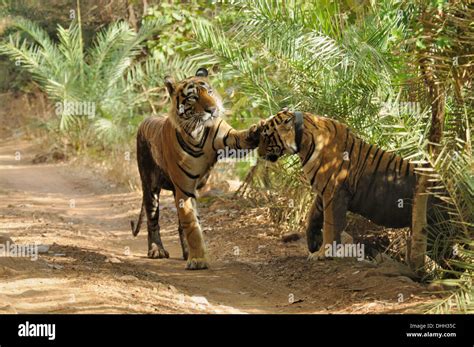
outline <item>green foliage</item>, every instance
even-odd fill
[[[134,118],[148,96],[149,91],[133,88],[139,74],[147,74],[152,66],[156,72],[155,62],[145,61],[142,66],[136,61],[144,42],[160,29],[161,23],[157,21],[146,21],[137,33],[132,30],[126,22],[113,23],[98,33],[91,47],[85,49],[82,35],[80,18],[74,20],[67,29],[59,25],[57,31],[57,42],[51,39],[44,30],[31,21],[16,17],[12,24],[18,31],[0,44],[0,53],[8,56],[22,68],[30,73],[32,77],[47,94],[51,101],[65,105],[69,103],[91,103],[95,108],[95,115],[87,114],[81,112],[72,114],[64,107],[57,106],[60,129],[74,137],[82,137],[90,133],[92,137],[88,138],[92,143],[94,136],[89,129],[90,125],[98,137],[108,143],[118,143],[127,140],[135,130]],[[83,140],[83,144],[75,142],[76,146],[87,145]],[[73,134],[76,130],[80,134]]]
[[[297,2],[242,1],[234,4],[234,20],[218,18],[212,23],[194,20],[195,43],[204,50],[192,59],[218,64],[223,80],[230,84],[236,95],[234,105],[241,105],[233,110],[249,115],[253,118],[266,117],[285,106],[321,114],[326,114],[343,121],[369,141],[383,143],[382,132],[377,123],[372,120],[377,117],[383,101],[390,92],[396,68],[401,62],[391,52],[393,33],[402,30],[403,22],[397,14],[397,5],[385,4],[385,8],[352,9],[347,5],[341,5],[337,2],[327,3],[323,1]],[[296,202],[292,210],[296,211],[288,221],[293,226],[307,212],[309,191],[307,184],[298,178],[299,172],[290,171],[284,165],[277,177],[284,182],[287,177],[300,187],[291,190],[298,194],[291,196]],[[269,171],[263,171],[259,174],[267,175]],[[261,189],[256,182],[254,189]]]
[[[472,161],[471,144],[464,139],[471,139],[471,129],[469,116],[455,113],[447,113],[445,121],[445,135],[440,145],[442,149],[436,157],[427,150],[428,136],[431,118],[426,109],[419,112],[404,112],[401,116],[389,115],[380,118],[380,125],[385,129],[384,136],[394,139],[395,147],[405,157],[416,163],[429,163],[429,167],[422,170],[418,174],[428,175],[432,185],[430,192],[444,203],[438,207],[440,212],[436,226],[430,228],[429,232],[435,240],[434,245],[435,251],[433,257],[437,258],[450,256],[454,245],[463,243],[463,240],[474,238],[472,231],[474,227],[474,175],[472,171]],[[441,276],[443,272],[434,272],[429,276]],[[459,129],[459,119],[463,125],[463,135]]]
[[[230,16],[217,18],[211,23],[193,19],[194,41],[204,51],[193,58],[218,65],[223,80],[231,83],[235,95],[242,97],[241,111],[256,117],[265,117],[285,106],[328,116],[341,120],[368,141],[397,152],[412,160],[428,164],[432,168],[425,172],[433,183],[432,192],[446,203],[439,222],[431,231],[436,239],[434,247],[438,255],[449,254],[456,245],[465,251],[461,260],[452,260],[449,264],[458,277],[458,294],[459,312],[467,309],[467,300],[459,300],[471,296],[472,273],[473,187],[471,130],[473,117],[472,77],[473,73],[474,9],[467,1],[449,2],[423,2],[387,1],[364,3],[354,7],[350,1],[330,2],[324,0],[279,2],[254,0],[235,2]],[[261,199],[261,192],[273,187],[270,204],[277,205],[292,198],[296,203],[278,216],[278,222],[285,221],[299,229],[298,221],[309,206],[308,191],[298,187],[307,185],[300,178],[301,173],[293,169],[286,158],[279,167],[269,169],[261,164],[252,173],[242,191],[248,196]],[[433,79],[446,87],[446,114],[442,149],[437,156],[427,150],[427,140],[430,129],[431,116],[425,83],[426,79]],[[445,270],[436,269],[429,274],[432,278],[446,276]],[[292,218],[286,218],[297,209]]]
[[[430,193],[441,199],[445,203],[444,212],[449,217],[441,216],[436,226],[427,231],[435,236],[434,249],[441,257],[454,254],[454,258],[448,261],[448,268],[429,273],[433,276],[442,277],[441,284],[451,289],[449,296],[430,309],[431,312],[447,312],[470,313],[474,312],[474,291],[472,285],[474,274],[473,242],[474,238],[474,176],[472,164],[472,144],[471,131],[474,118],[474,100],[472,90],[472,78],[474,70],[474,8],[471,2],[465,1],[448,2],[439,1],[418,4],[410,9],[412,18],[407,27],[404,51],[410,57],[407,61],[407,67],[412,69],[413,78],[409,81],[417,92],[414,99],[429,107],[430,86],[437,85],[446,101],[443,135],[440,145],[434,150],[430,150],[425,136],[420,134],[416,136],[412,130],[406,131],[405,137],[411,139],[413,155],[429,165],[422,173],[428,176],[432,185]],[[429,122],[425,121],[423,128],[429,130]],[[428,85],[428,92],[422,87],[423,83]]]
[[[192,32],[192,18],[200,17],[203,21],[207,13],[215,9],[215,5],[202,7],[197,3],[182,4],[178,3],[163,3],[150,6],[147,11],[144,17],[144,21],[155,20],[160,19],[163,23],[162,29],[160,35],[151,40],[147,43],[148,48],[156,59],[165,64],[171,58],[178,56],[183,57],[185,52],[183,44],[191,38]]]
[[[474,288],[473,284],[474,262],[474,243],[473,239],[464,238],[459,240],[465,247],[458,247],[458,259],[451,262],[457,269],[450,272],[456,276],[451,279],[438,280],[434,282],[443,286],[446,289],[440,293],[446,296],[434,304],[426,307],[427,313],[438,313],[442,314],[451,313],[457,313],[472,314],[474,311]]]
[[[211,59],[218,59],[219,67],[244,95],[252,95],[252,114],[267,115],[287,105],[342,119],[358,130],[370,136],[373,128],[372,118],[379,108],[372,102],[388,85],[392,68],[390,61],[395,59],[388,49],[389,31],[397,27],[399,21],[396,16],[390,20],[373,15],[361,25],[342,19],[335,3],[333,10],[325,9],[317,1],[291,5],[277,2],[255,1],[241,2],[238,19],[230,29],[225,30],[225,26],[194,21],[195,41],[206,51],[195,58],[205,60],[212,51]]]

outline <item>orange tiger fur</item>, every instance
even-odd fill
[[[416,182],[415,166],[395,153],[389,153],[374,145],[369,144],[353,134],[346,125],[332,119],[318,116],[309,113],[291,112],[285,109],[266,121],[262,129],[258,152],[268,160],[275,161],[284,154],[298,154],[302,164],[304,173],[312,188],[317,194],[308,216],[309,223],[306,230],[308,246],[312,259],[324,259],[326,246],[340,241],[340,236],[346,225],[346,212],[350,211],[361,215],[380,225],[394,228],[411,227],[412,210],[411,206]],[[433,206],[435,199],[429,198],[429,212],[433,213]],[[429,224],[434,222],[434,215],[428,215]],[[300,118],[299,125],[296,118]]]

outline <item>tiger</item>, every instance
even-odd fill
[[[171,100],[171,107],[167,117],[148,117],[139,125],[136,140],[137,161],[142,187],[142,203],[137,223],[131,221],[132,236],[138,235],[145,213],[147,218],[148,240],[148,258],[168,258],[169,254],[163,245],[160,234],[159,217],[159,204],[160,190],[165,189],[173,192],[179,220],[178,230],[183,256],[186,261],[186,269],[191,270],[205,269],[209,267],[206,248],[196,207],[197,190],[203,188],[209,178],[210,172],[220,154],[231,149],[239,150],[256,148],[259,140],[259,127],[253,124],[248,130],[236,131],[222,117],[224,110],[221,98],[211,85],[208,78],[208,70],[200,67],[194,76],[176,82],[169,76],[165,77],[165,85]]]
[[[412,204],[417,178],[414,164],[394,153],[388,152],[375,145],[367,143],[357,136],[345,125],[335,120],[305,112],[293,112],[285,108],[275,115],[266,120],[262,127],[258,150],[259,156],[273,162],[283,155],[297,154],[300,159],[304,174],[316,196],[309,210],[306,231],[307,246],[310,253],[309,260],[321,260],[326,258],[326,251],[335,242],[340,244],[341,234],[347,223],[346,215],[348,211],[361,215],[379,225],[392,228],[410,227],[412,219]],[[435,200],[430,196],[428,203],[428,224],[435,223],[433,209]]]

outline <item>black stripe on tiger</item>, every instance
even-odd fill
[[[220,120],[220,121],[217,127],[217,130],[216,130],[212,140],[212,147],[214,151],[217,151],[215,142],[218,134],[219,134],[219,130],[223,121],[224,120]]]
[[[199,174],[195,175],[194,175],[190,173],[185,169],[178,163],[179,164],[177,164],[180,170],[184,173],[185,173],[185,175],[192,179],[197,179],[201,176]]]
[[[204,131],[203,135],[200,141],[196,146],[198,148],[202,149],[207,140],[207,138],[211,129],[212,128],[206,127]]]
[[[180,131],[176,130],[176,137],[181,148],[188,154],[196,158],[197,158],[203,155],[205,153],[201,150],[195,150],[191,148],[183,138],[179,132]]]
[[[309,151],[308,152],[308,153],[302,162],[302,166],[304,167],[305,166],[312,155],[314,151],[315,146],[315,142],[313,137],[310,146],[311,146]]]

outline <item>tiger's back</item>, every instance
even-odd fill
[[[299,154],[305,175],[313,189],[323,198],[330,202],[333,195],[343,190],[347,195],[348,210],[361,215],[374,221],[375,223],[389,227],[402,227],[409,226],[411,222],[411,202],[416,181],[413,165],[395,153],[390,153],[374,145],[369,144],[351,132],[346,125],[332,119],[304,113],[304,131],[301,142]],[[274,138],[284,146],[285,142],[290,143],[293,135],[288,138]],[[284,122],[275,120],[275,126]]]
[[[414,172],[414,165],[395,153],[388,152],[375,145],[371,145],[352,133],[346,125],[332,119],[315,116],[311,116],[314,123],[319,130],[328,131],[324,136],[328,139],[325,148],[334,148],[331,160],[325,154],[320,163],[325,166],[326,170],[322,172],[310,169],[312,177],[323,196],[329,188],[330,194],[334,194],[337,190],[342,189],[347,191],[349,196],[348,210],[361,215],[380,225],[396,228],[411,226],[411,208],[416,180],[416,176]],[[327,154],[327,150],[322,150]]]

